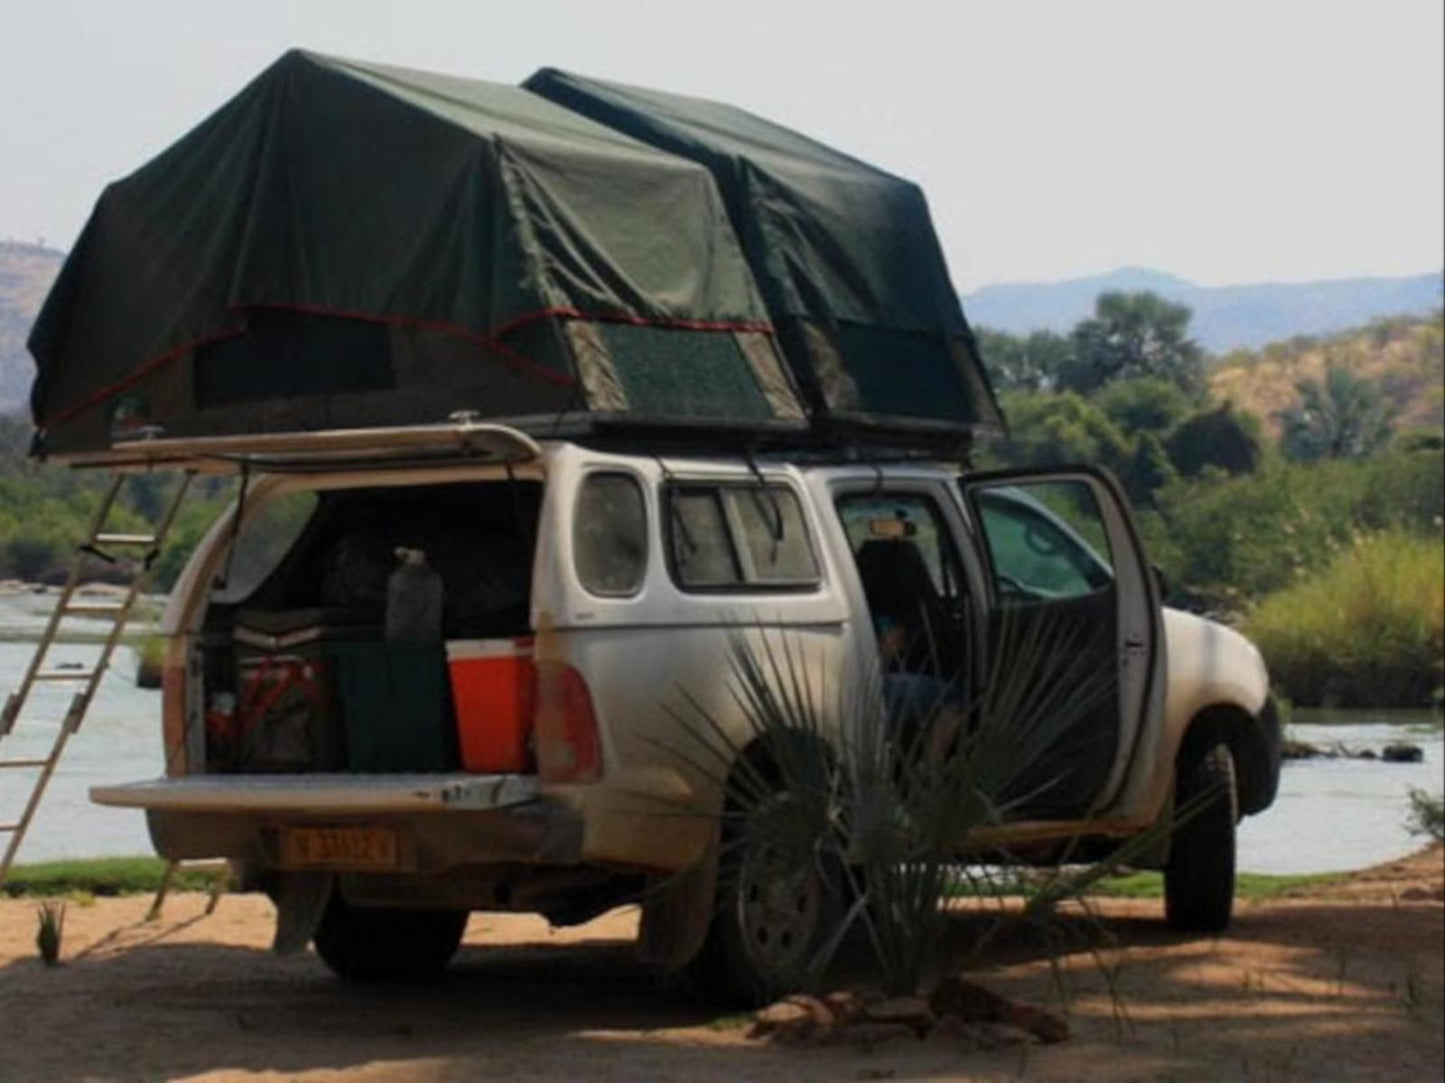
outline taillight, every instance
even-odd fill
[[[582,675],[572,667],[557,661],[537,661],[536,665],[537,691],[535,733],[538,772],[542,782],[561,783],[592,782],[601,777],[602,761],[600,740],[592,698]]]

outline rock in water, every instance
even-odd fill
[[[1397,763],[1418,763],[1423,762],[1424,756],[1423,750],[1420,746],[1403,742],[1397,742],[1386,746],[1381,753],[1381,759],[1386,762]]]

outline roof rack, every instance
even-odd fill
[[[428,461],[459,458],[514,464],[536,459],[542,451],[535,439],[509,426],[459,418],[448,423],[373,428],[175,438],[151,435],[139,439],[119,440],[105,451],[54,457],[76,468],[97,467],[125,470],[186,467],[204,473],[235,473],[243,469],[288,472],[398,465],[423,459]]]

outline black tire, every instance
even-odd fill
[[[1217,933],[1224,930],[1231,920],[1235,886],[1236,846],[1235,828],[1238,817],[1238,798],[1233,758],[1226,744],[1221,742],[1184,747],[1177,766],[1175,808],[1184,810],[1184,817],[1174,828],[1164,877],[1166,922],[1172,928],[1184,931]]]
[[[816,856],[779,845],[776,835],[740,824],[725,829],[716,897],[706,942],[688,970],[693,980],[709,998],[729,1006],[754,1007],[801,989],[827,938],[836,930],[838,911],[837,879],[819,866]]]
[[[441,972],[459,947],[469,915],[467,911],[413,909],[367,908],[352,906],[334,892],[312,940],[318,956],[342,981],[361,982],[429,978]]]

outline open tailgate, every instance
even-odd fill
[[[427,774],[364,775],[332,773],[296,775],[199,775],[93,787],[90,792],[91,800],[101,805],[160,811],[357,814],[496,810],[537,799],[536,779],[525,775]]]

